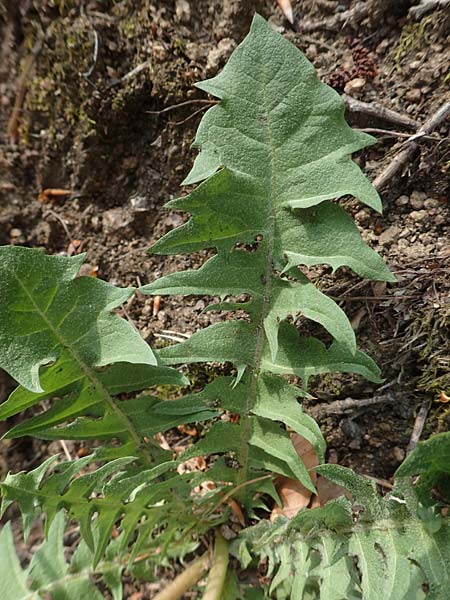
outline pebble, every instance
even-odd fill
[[[185,49],[185,53],[191,61],[198,62],[202,61],[206,54],[206,49],[202,45],[192,42],[187,42]]]
[[[10,237],[13,238],[17,238],[22,236],[22,230],[17,228],[12,228],[10,231]]]
[[[404,460],[405,456],[405,451],[401,448],[397,446],[396,445],[393,449],[393,453],[396,460],[396,461],[401,462]]]
[[[362,225],[367,225],[370,220],[370,215],[367,210],[362,209],[355,214],[355,219]]]
[[[412,207],[416,210],[418,210],[422,209],[424,205],[424,201],[426,198],[426,194],[417,191],[413,191],[410,197],[410,203]]]
[[[438,208],[440,205],[439,201],[436,199],[431,198],[427,198],[424,202],[424,207],[428,209]]]
[[[417,70],[421,65],[422,64],[420,60],[414,60],[416,61],[411,61],[409,64],[409,68],[413,70]]]
[[[403,227],[401,230],[401,232],[399,234],[399,238],[407,238],[411,233],[411,229],[407,227]]]
[[[317,46],[314,44],[312,44],[307,47],[306,52],[307,55],[310,60],[314,60],[317,56],[318,52]]]
[[[415,210],[411,212],[409,216],[415,221],[417,222],[421,222],[425,220],[427,218],[428,214],[426,210]]]
[[[409,90],[408,90],[405,95],[405,99],[409,102],[417,104],[421,102],[422,96],[421,90],[418,88],[413,88]]]
[[[409,197],[406,195],[402,195],[396,199],[395,204],[398,206],[404,206],[408,204],[409,202]]]
[[[345,85],[344,92],[350,95],[360,92],[365,86],[367,81],[363,78],[356,78],[351,80]]]
[[[385,53],[388,50],[390,43],[388,39],[383,39],[380,43],[376,48],[376,53],[380,55]]]
[[[378,239],[380,245],[385,245],[383,246],[389,245],[396,241],[399,236],[401,232],[401,228],[395,225],[393,225],[384,230],[380,235]]]
[[[175,9],[177,18],[180,22],[187,23],[190,21],[191,15],[191,8],[189,2],[186,0],[176,0],[176,4]]]
[[[102,219],[102,226],[103,230],[107,233],[111,233],[117,231],[126,227],[133,221],[133,217],[130,213],[130,211],[127,211],[119,207],[120,208],[114,208],[103,212]]]

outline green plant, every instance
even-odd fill
[[[25,575],[11,557],[11,563],[22,590],[26,577],[31,577],[30,591],[58,590],[69,567],[61,560],[61,509],[80,525],[82,550],[119,599],[118,578],[125,564],[139,577],[149,576],[152,565],[196,551],[202,535],[228,520],[230,498],[238,498],[248,519],[260,520],[272,499],[279,501],[272,474],[292,477],[314,492],[313,481],[291,442],[291,429],[311,442],[321,462],[325,460],[325,442],[316,421],[303,412],[297,398],[306,397],[309,377],[335,371],[352,372],[380,383],[380,371],[372,359],[357,349],[353,330],[344,312],[313,285],[301,268],[326,264],[334,270],[347,266],[361,276],[388,281],[395,280],[379,256],[364,244],[354,223],[335,200],[350,194],[374,209],[381,210],[379,196],[349,156],[373,141],[369,136],[351,130],[345,122],[342,99],[330,88],[319,82],[308,60],[257,16],[248,36],[236,50],[220,75],[198,86],[221,99],[203,118],[195,143],[202,148],[184,184],[202,183],[188,195],[168,205],[192,214],[191,220],[156,243],[151,251],[166,254],[213,248],[217,251],[199,270],[170,274],[140,289],[143,294],[203,294],[220,299],[206,310],[239,311],[235,320],[220,322],[192,335],[187,341],[152,352],[129,323],[110,312],[133,294],[92,278],[76,277],[82,258],[48,257],[36,249],[0,247],[0,363],[21,385],[0,408],[2,420],[44,402],[44,412],[25,417],[6,434],[10,438],[28,435],[54,440],[89,440],[95,444],[91,456],[61,463],[54,456],[29,473],[9,474],[1,484],[3,513],[14,501],[21,511],[27,533],[38,509],[45,514],[48,537],[41,554],[59,556],[60,571],[53,577],[39,578],[33,562]],[[397,496],[381,500],[367,481],[337,466],[322,465],[318,471],[350,490],[354,501],[339,499],[317,510],[303,512],[289,524],[264,522],[243,532],[232,548],[245,566],[253,556],[266,556],[277,542],[272,562],[281,564],[271,588],[281,598],[291,594],[289,548],[295,548],[295,598],[375,598],[380,588],[370,582],[380,574],[380,560],[369,559],[363,569],[362,552],[383,555],[392,550],[400,565],[408,564],[411,584],[423,581],[439,590],[435,572],[409,556],[406,543],[393,547],[374,533],[374,524],[381,517],[410,541],[410,524],[426,529],[438,553],[446,543],[447,525],[431,498],[428,482],[420,497],[404,472]],[[201,391],[172,401],[148,395],[127,396],[161,384],[185,385],[186,381],[171,365],[210,361],[232,364],[235,375],[217,378]],[[153,435],[190,422],[204,422],[205,435],[179,455],[162,450]],[[219,600],[225,580],[225,546],[217,534],[216,559],[205,595]],[[333,339],[331,345],[301,334],[295,323],[299,314],[321,325]],[[208,456],[208,470],[179,473],[179,466],[196,456]],[[331,572],[341,578],[336,592],[321,592],[321,586]],[[227,586],[235,591],[229,598],[258,592],[240,591],[230,572]],[[69,568],[74,574],[86,573],[88,561],[75,562]],[[0,550],[11,555],[11,539],[6,532]],[[359,504],[366,510],[362,518],[352,514]],[[199,493],[198,485],[208,480],[208,491]],[[119,538],[111,542],[112,529],[119,530]],[[111,578],[111,556],[117,568]]]

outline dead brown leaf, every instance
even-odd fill
[[[48,188],[41,191],[38,196],[38,201],[44,203],[50,202],[69,196],[73,194],[72,190],[61,189],[57,188]]]
[[[311,500],[312,492],[309,490],[298,481],[287,477],[279,477],[276,488],[282,502],[282,507],[275,506],[270,517],[272,521],[279,515],[283,515],[289,518],[294,517],[299,511],[308,506]],[[292,432],[291,439],[296,451],[308,470],[312,469],[319,464],[317,456],[311,444],[302,436]],[[310,471],[310,475],[314,485],[317,478],[315,471]]]
[[[343,495],[347,496],[350,500],[351,497],[348,491],[336,484],[321,476],[318,476],[316,485],[318,505],[321,506],[325,505],[326,503]]]
[[[242,526],[244,528],[246,524],[244,515],[240,505],[239,504],[235,499],[230,498],[226,501],[231,510],[236,517],[238,521]]]
[[[179,425],[181,426],[177,426],[178,431],[189,436],[194,437],[198,435],[198,432],[196,428],[192,426],[193,427],[186,425]]]
[[[157,295],[153,297],[153,303],[152,314],[153,316],[157,316],[159,312],[161,303],[161,296]]]
[[[442,403],[446,403],[450,402],[450,397],[443,391],[441,391],[440,394],[438,401]]]
[[[294,22],[292,5],[290,0],[277,0],[277,2],[280,8],[288,21],[292,24]]]
[[[316,472],[313,470],[319,463],[316,453],[310,443],[302,436],[292,432],[291,437],[294,447],[308,470],[312,481],[317,489],[317,495],[313,495],[311,491],[306,488],[297,480],[286,477],[279,477],[276,488],[282,503],[281,507],[276,505],[273,509],[270,518],[271,522],[275,520],[277,516],[283,515],[288,518],[292,518],[301,510],[308,507],[312,509],[322,506],[331,500],[343,495],[350,497],[346,490],[321,476],[317,476]]]

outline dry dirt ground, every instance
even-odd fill
[[[380,104],[422,124],[448,97],[450,81],[450,7],[431,11],[418,20],[407,16],[407,3],[397,3],[400,13],[345,22],[333,27],[315,27],[364,1],[294,0],[294,25],[286,21],[275,0],[138,0],[0,0],[0,244],[18,244],[44,248],[49,254],[87,253],[85,271],[121,286],[137,286],[169,272],[199,265],[203,256],[156,257],[145,253],[150,244],[185,218],[162,208],[164,203],[182,192],[179,185],[196,155],[190,145],[206,105],[185,102],[205,98],[194,86],[195,81],[214,75],[246,32],[255,9],[307,55],[324,81],[362,101]],[[450,394],[449,290],[450,128],[447,120],[420,144],[420,151],[382,191],[384,213],[381,217],[350,200],[346,204],[369,243],[382,254],[399,279],[397,284],[387,286],[362,282],[347,272],[332,276],[327,268],[316,273],[319,285],[339,301],[352,319],[362,347],[380,364],[386,383],[379,389],[352,376],[324,377],[311,390],[318,397],[310,406],[324,429],[332,459],[378,478],[389,479],[404,457],[420,406],[430,407],[422,436],[449,428],[444,393]],[[206,301],[197,297],[163,299],[157,308],[151,298],[137,296],[125,311],[151,345],[163,344],[164,335],[188,334],[210,322],[210,313],[202,313]],[[391,130],[375,134],[379,142],[356,159],[373,180],[391,161],[412,130],[376,118],[348,114],[353,126]],[[58,447],[27,439],[11,443],[1,441],[0,471],[30,469]],[[386,401],[371,407],[359,406],[344,414],[327,415],[322,408],[335,399],[368,399],[382,395]],[[210,376],[211,367],[199,368],[193,384],[199,386]],[[0,381],[0,402],[6,396],[10,383],[5,376]],[[49,189],[70,190],[66,196],[41,193]]]

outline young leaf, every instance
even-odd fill
[[[156,242],[150,252],[168,254],[214,248],[217,253],[198,270],[170,274],[140,289],[144,294],[201,294],[219,297],[221,301],[208,310],[245,310],[250,320],[226,321],[196,332],[185,342],[161,349],[157,355],[166,365],[207,361],[230,362],[237,368],[238,380],[243,387],[239,427],[229,427],[229,440],[220,439],[216,425],[199,445],[211,452],[233,451],[241,467],[241,484],[263,467],[281,473],[294,472],[308,490],[313,487],[305,469],[299,470],[292,445],[277,420],[309,437],[321,456],[320,435],[296,404],[302,390],[269,398],[261,378],[276,375],[298,375],[305,389],[311,376],[334,371],[357,373],[380,383],[380,371],[370,357],[357,350],[353,329],[342,310],[314,286],[298,267],[325,264],[334,268],[351,267],[358,275],[388,281],[395,280],[379,256],[366,246],[350,217],[334,200],[350,194],[379,212],[382,206],[377,193],[350,156],[374,141],[369,136],[352,130],[345,122],[343,101],[336,92],[318,80],[311,64],[293,45],[272,30],[262,17],[255,16],[248,36],[234,52],[220,75],[197,86],[221,100],[204,115],[193,144],[201,149],[184,184],[200,183],[190,194],[167,203],[170,208],[189,212],[191,219]],[[301,315],[322,325],[335,340],[329,347],[314,338],[302,338],[293,324],[285,321]],[[242,438],[238,448],[234,439],[238,434]]]

